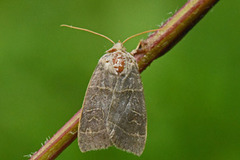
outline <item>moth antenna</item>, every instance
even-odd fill
[[[96,35],[100,36],[110,41],[111,43],[115,44],[115,42],[108,37],[104,35],[93,31],[88,29],[76,27],[64,24],[61,25],[61,26],[75,29],[84,31],[89,32]]]
[[[122,42],[123,45],[126,41],[127,41],[137,36],[147,33],[152,32],[154,32],[161,29],[152,29],[154,30],[150,30],[139,33],[129,37]]]

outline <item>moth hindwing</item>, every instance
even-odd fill
[[[114,146],[125,151],[130,152],[136,155],[140,156],[144,150],[147,133],[147,123],[145,103],[142,84],[137,64],[133,56],[124,49],[122,43],[118,42],[102,56],[97,65],[89,83],[84,100],[78,131],[78,143],[81,151],[83,152],[107,148],[111,146]]]

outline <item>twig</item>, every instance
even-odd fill
[[[178,41],[182,39],[187,32],[191,30],[191,28],[197,24],[197,22],[220,0],[190,0],[177,12],[162,26],[161,26],[159,31],[157,31],[145,40],[142,41],[141,40],[136,50],[132,51],[138,63],[139,67],[139,71],[142,72],[146,67],[150,65],[152,61],[163,55],[173,47]],[[79,117],[81,110],[79,110],[58,132],[31,157],[31,160],[35,160],[46,159],[50,160],[54,159],[68,146],[75,140],[77,136],[77,132]]]
[[[150,65],[152,61],[163,55],[168,51],[192,29],[202,17],[203,18],[206,14],[219,0],[189,0],[186,4],[171,17],[164,25],[160,27],[160,30],[156,32],[146,39],[147,40],[140,41],[139,47],[134,52],[135,57],[139,65],[139,69],[141,73],[146,67]]]

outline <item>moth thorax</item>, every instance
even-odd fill
[[[124,69],[125,61],[125,59],[122,52],[116,52],[115,51],[114,56],[112,60],[113,62],[113,66],[117,73],[121,73]]]

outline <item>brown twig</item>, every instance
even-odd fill
[[[150,65],[152,61],[163,55],[168,51],[192,29],[202,17],[203,18],[206,14],[219,0],[189,0],[186,4],[171,17],[164,25],[160,27],[160,29],[145,40],[141,41],[137,49],[133,53],[139,65],[139,69],[141,73],[146,67]]]
[[[173,47],[178,41],[182,39],[187,32],[191,30],[191,29],[219,0],[190,0],[178,11],[157,31],[145,40],[141,41],[140,42],[136,50],[132,51],[138,63],[139,67],[139,71],[142,72],[146,67],[150,65],[152,61],[163,55]],[[69,145],[75,140],[77,136],[77,132],[79,117],[81,110],[79,110],[63,127],[32,156],[31,160],[49,159],[48,160],[54,159]]]

